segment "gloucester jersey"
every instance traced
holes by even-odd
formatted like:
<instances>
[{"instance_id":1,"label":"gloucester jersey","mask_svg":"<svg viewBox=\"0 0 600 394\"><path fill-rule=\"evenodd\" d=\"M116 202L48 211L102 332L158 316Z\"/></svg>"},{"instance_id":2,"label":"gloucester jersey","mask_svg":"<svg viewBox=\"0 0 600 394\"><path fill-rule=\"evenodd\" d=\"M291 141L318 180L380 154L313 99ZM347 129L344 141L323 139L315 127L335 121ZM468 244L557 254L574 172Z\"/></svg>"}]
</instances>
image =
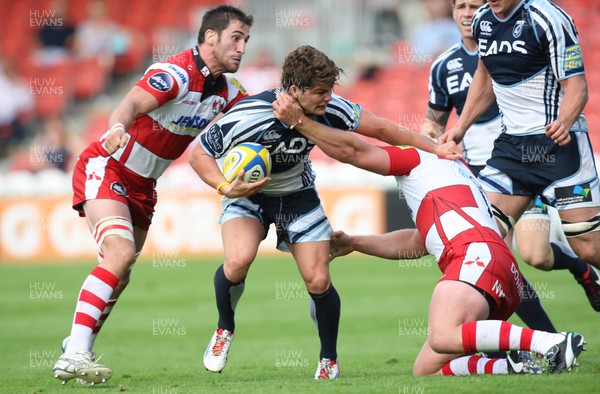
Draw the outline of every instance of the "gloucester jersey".
<instances>
[{"instance_id":1,"label":"gloucester jersey","mask_svg":"<svg viewBox=\"0 0 600 394\"><path fill-rule=\"evenodd\" d=\"M199 142L208 155L217 159L223 156L233 147L244 142L255 142L267 147L271 155L272 166L269 184L260 192L266 195L285 195L304 189L313 185L315 178L308 155L315 144L300 133L290 128L274 117L272 104L276 99L276 94L283 90L279 88L274 90L268 90L256 95L244 99L237 104L223 117L210 127L208 131L200 135ZM311 119L337 129L348 130L353 130L358 126L362 111L361 107L333 93L332 98L327 107L324 116L308 115Z\"/></svg>"},{"instance_id":2,"label":"gloucester jersey","mask_svg":"<svg viewBox=\"0 0 600 394\"><path fill-rule=\"evenodd\" d=\"M412 147L395 146L382 148L387 152L390 159L390 168L389 175L395 175L399 187L405 198L416 226L428 252L434 256L443 275L440 280L461 281L469 284L484 292L486 299L490 296L493 301L490 312L490 318L507 319L519 305L523 286L521 274L516 261L501 236L485 194L464 162L456 160L450 161Z\"/></svg>"},{"instance_id":3,"label":"gloucester jersey","mask_svg":"<svg viewBox=\"0 0 600 394\"><path fill-rule=\"evenodd\" d=\"M434 110L448 112L455 108L458 116L460 116L466 101L467 94L474 74L477 68L478 60L477 52L469 52L461 42L449 49L437 58L432 65L429 80L429 107ZM495 101L466 133L462 141L464 158L471 166L484 166L492 151L494 140L502 131L502 124L498 107Z\"/></svg>"},{"instance_id":4,"label":"gloucester jersey","mask_svg":"<svg viewBox=\"0 0 600 394\"><path fill-rule=\"evenodd\" d=\"M384 147L390 157L390 175L394 175L402 194L405 198L413 219L428 252L434 255L443 273L445 269L444 255L459 245L474 242L486 242L503 243L488 201L485 194L464 162L456 160L450 161L410 146Z\"/></svg>"},{"instance_id":5,"label":"gloucester jersey","mask_svg":"<svg viewBox=\"0 0 600 394\"><path fill-rule=\"evenodd\" d=\"M572 19L561 9L548 0L522 0L507 18L499 19L491 10L489 4L480 8L474 16L472 26L474 36L477 40L479 55L492 78L493 87L507 133L514 135L543 134L546 126L557 119L564 92L559 81L577 75L584 74L582 55L576 29ZM572 131L587 131L587 123L582 113L573 126Z\"/></svg>"},{"instance_id":6,"label":"gloucester jersey","mask_svg":"<svg viewBox=\"0 0 600 394\"><path fill-rule=\"evenodd\" d=\"M145 178L157 179L170 164L174 160L181 156L187 147L219 112L226 112L247 93L233 77L224 75L214 78L209 69L199 56L197 47L167 58L164 63L155 63L149 67L142 78L136 85L153 95L157 100L160 107L135 119L128 131L131 137L125 147L120 149L112 155L120 164L135 174Z\"/></svg>"}]
</instances>

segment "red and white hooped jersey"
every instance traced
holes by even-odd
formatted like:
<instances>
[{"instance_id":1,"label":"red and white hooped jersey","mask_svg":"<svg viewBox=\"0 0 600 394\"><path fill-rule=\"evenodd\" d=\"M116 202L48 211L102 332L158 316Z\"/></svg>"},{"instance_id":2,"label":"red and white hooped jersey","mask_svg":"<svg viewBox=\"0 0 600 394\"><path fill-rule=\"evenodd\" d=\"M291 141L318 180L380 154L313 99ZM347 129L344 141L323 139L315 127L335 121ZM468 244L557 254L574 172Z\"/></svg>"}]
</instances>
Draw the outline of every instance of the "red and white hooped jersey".
<instances>
[{"instance_id":1,"label":"red and white hooped jersey","mask_svg":"<svg viewBox=\"0 0 600 394\"><path fill-rule=\"evenodd\" d=\"M410 146L384 147L390 157L390 175L395 175L401 194L401 198L405 198L413 219L429 253L434 255L443 273L446 263L441 258L455 246L478 242L486 242L503 243L499 230L494 219L488 199L473 174L464 162L457 160L447 160Z\"/></svg>"},{"instance_id":2,"label":"red and white hooped jersey","mask_svg":"<svg viewBox=\"0 0 600 394\"><path fill-rule=\"evenodd\" d=\"M157 179L174 160L181 156L188 146L203 130L218 113L228 111L234 104L248 94L237 80L227 74L214 78L206 65L199 56L197 46L168 58L164 62L152 64L141 79L136 85L153 95L159 101L160 107L153 111L136 117L128 131L130 137L127 145L114 153L112 157L130 171L142 177ZM108 132L101 139L107 138Z\"/></svg>"}]
</instances>

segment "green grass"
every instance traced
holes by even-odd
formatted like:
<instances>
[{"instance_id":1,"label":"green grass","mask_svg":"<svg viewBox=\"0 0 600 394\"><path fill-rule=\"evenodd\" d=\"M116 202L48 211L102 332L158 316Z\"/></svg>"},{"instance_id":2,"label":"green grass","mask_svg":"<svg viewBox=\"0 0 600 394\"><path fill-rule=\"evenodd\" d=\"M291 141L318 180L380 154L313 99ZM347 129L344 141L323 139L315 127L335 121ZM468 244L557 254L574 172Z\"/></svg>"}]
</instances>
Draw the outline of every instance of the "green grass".
<instances>
[{"instance_id":1,"label":"green grass","mask_svg":"<svg viewBox=\"0 0 600 394\"><path fill-rule=\"evenodd\" d=\"M425 338L427 310L431 292L440 274L430 260L402 266L398 262L355 256L336 260L332 266L334 282L342 298L342 315L338 349L342 375L338 381L312 381L318 355L318 341L315 328L309 317L307 295L294 263L287 254L271 258L258 258L248 278L245 293L238 307L236 335L227 367L222 374L207 373L202 366L202 354L216 324L212 278L219 261L184 261L179 267L155 268L150 260L136 264L129 287L119 302L96 343L95 349L114 370L114 377L105 385L87 387L71 382L64 386L52 378L51 369L60 352L60 341L68 334L76 296L83 279L92 268L91 264L72 265L0 266L0 299L2 322L0 326L0 392L13 393L121 392L138 393L273 393L277 392L304 393L319 391L336 393L397 393L558 392L597 393L600 370L600 315L591 309L582 291L567 271L545 272L523 267L528 279L538 287L547 310L559 330L578 330L587 337L589 350L580 356L581 367L571 374L532 376L491 376L414 378L411 374L413 362Z\"/></svg>"}]
</instances>

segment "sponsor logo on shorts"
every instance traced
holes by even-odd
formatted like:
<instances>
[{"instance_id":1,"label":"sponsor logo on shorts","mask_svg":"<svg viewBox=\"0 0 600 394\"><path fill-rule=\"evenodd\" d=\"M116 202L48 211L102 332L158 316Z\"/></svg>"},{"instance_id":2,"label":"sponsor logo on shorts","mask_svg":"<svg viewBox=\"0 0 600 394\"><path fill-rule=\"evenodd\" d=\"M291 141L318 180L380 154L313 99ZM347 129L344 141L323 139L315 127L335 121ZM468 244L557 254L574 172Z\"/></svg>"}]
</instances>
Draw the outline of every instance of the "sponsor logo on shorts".
<instances>
[{"instance_id":1,"label":"sponsor logo on shorts","mask_svg":"<svg viewBox=\"0 0 600 394\"><path fill-rule=\"evenodd\" d=\"M160 92L168 92L173 86L173 79L171 75L165 72L161 72L151 76L148 80L148 85L154 89Z\"/></svg>"},{"instance_id":2,"label":"sponsor logo on shorts","mask_svg":"<svg viewBox=\"0 0 600 394\"><path fill-rule=\"evenodd\" d=\"M117 182L113 182L111 185L111 190L120 195L127 197L127 194L125 186Z\"/></svg>"},{"instance_id":3,"label":"sponsor logo on shorts","mask_svg":"<svg viewBox=\"0 0 600 394\"><path fill-rule=\"evenodd\" d=\"M591 189L589 183L578 185L555 188L556 202L556 206L561 206L579 203L589 202L593 201Z\"/></svg>"}]
</instances>

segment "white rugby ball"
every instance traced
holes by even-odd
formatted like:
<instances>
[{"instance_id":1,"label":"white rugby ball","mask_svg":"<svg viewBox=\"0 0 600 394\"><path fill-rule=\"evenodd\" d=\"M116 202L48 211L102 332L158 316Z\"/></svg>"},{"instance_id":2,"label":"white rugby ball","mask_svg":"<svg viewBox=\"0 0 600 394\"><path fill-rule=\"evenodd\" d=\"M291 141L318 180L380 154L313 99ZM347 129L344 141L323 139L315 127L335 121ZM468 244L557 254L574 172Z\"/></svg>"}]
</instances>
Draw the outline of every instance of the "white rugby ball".
<instances>
[{"instance_id":1,"label":"white rugby ball","mask_svg":"<svg viewBox=\"0 0 600 394\"><path fill-rule=\"evenodd\" d=\"M256 143L241 143L230 150L225 157L221 169L223 174L227 181L232 182L241 170L244 170L243 180L250 183L258 181L270 175L271 167L271 159L269 151L263 145Z\"/></svg>"}]
</instances>

